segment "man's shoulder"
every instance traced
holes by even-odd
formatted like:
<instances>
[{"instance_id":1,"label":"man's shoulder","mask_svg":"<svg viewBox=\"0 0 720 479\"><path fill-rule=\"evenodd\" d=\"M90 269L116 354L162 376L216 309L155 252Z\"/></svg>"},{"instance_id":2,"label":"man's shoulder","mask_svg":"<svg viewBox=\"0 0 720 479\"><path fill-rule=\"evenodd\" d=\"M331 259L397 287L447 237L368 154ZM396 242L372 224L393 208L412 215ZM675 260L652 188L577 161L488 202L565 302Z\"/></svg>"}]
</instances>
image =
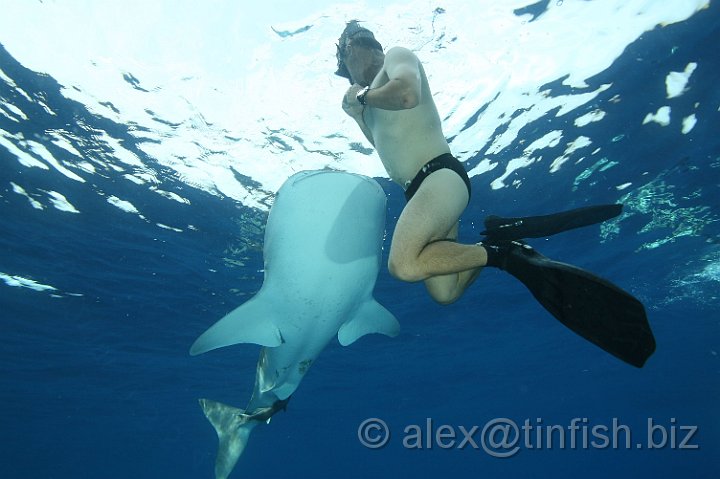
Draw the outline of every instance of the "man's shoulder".
<instances>
[{"instance_id":1,"label":"man's shoulder","mask_svg":"<svg viewBox=\"0 0 720 479\"><path fill-rule=\"evenodd\" d=\"M391 57L406 58L412 58L417 60L417 57L414 52L413 52L407 48L400 46L394 46L389 49L386 53L386 57L391 56Z\"/></svg>"},{"instance_id":2,"label":"man's shoulder","mask_svg":"<svg viewBox=\"0 0 720 479\"><path fill-rule=\"evenodd\" d=\"M385 55L384 66L384 70L389 71L398 68L406 68L419 69L421 64L421 63L417 56L409 49L397 46L389 49Z\"/></svg>"}]
</instances>

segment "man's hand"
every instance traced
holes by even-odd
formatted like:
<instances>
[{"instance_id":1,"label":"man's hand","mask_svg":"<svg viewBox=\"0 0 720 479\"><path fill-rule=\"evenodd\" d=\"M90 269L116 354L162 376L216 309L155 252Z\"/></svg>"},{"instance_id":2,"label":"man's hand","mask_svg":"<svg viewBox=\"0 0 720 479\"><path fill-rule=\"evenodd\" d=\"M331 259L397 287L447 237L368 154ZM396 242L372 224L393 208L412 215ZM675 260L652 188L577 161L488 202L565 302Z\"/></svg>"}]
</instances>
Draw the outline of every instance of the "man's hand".
<instances>
[{"instance_id":1,"label":"man's hand","mask_svg":"<svg viewBox=\"0 0 720 479\"><path fill-rule=\"evenodd\" d=\"M364 106L357 101L357 94L363 87L358 84L353 84L347 91L343 99L342 106L343 110L352 118L354 119L370 143L374 146L374 140L371 132L365 123L363 116Z\"/></svg>"},{"instance_id":2,"label":"man's hand","mask_svg":"<svg viewBox=\"0 0 720 479\"><path fill-rule=\"evenodd\" d=\"M343 99L342 106L343 110L351 117L355 119L362 118L362 114L364 106L359 103L357 99L357 94L363 87L358 84L353 84L347 91Z\"/></svg>"}]
</instances>

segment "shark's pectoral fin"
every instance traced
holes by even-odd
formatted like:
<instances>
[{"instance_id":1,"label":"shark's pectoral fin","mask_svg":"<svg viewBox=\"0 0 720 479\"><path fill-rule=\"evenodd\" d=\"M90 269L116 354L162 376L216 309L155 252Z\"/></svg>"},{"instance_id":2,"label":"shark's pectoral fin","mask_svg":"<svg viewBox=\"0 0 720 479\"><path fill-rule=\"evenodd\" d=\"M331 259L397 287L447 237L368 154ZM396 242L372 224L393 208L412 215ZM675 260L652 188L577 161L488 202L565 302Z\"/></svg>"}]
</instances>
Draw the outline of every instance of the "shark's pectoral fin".
<instances>
[{"instance_id":1,"label":"shark's pectoral fin","mask_svg":"<svg viewBox=\"0 0 720 479\"><path fill-rule=\"evenodd\" d=\"M355 315L341 326L338 332L338 339L341 345L346 346L351 344L364 335L375 333L380 333L391 337L395 337L399 333L400 325L394 315L376 301L372 299L363 304L357 311Z\"/></svg>"},{"instance_id":2,"label":"shark's pectoral fin","mask_svg":"<svg viewBox=\"0 0 720 479\"><path fill-rule=\"evenodd\" d=\"M191 346L190 354L194 356L217 348L242 343L253 343L268 347L276 347L284 342L280 331L273 321L276 314L273 310L272 305L262 300L252 299L234 310L205 331Z\"/></svg>"}]
</instances>

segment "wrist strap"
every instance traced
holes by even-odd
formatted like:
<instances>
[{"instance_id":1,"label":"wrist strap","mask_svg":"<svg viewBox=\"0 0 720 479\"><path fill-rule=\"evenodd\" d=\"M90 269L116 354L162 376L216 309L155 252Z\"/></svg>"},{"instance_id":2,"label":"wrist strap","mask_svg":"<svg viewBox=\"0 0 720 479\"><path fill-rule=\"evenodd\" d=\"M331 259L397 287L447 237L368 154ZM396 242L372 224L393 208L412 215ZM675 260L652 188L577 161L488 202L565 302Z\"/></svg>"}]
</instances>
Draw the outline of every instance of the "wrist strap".
<instances>
[{"instance_id":1,"label":"wrist strap","mask_svg":"<svg viewBox=\"0 0 720 479\"><path fill-rule=\"evenodd\" d=\"M365 106L366 104L366 97L369 91L370 91L370 88L371 87L367 86L357 92L356 97L357 101L362 105Z\"/></svg>"}]
</instances>

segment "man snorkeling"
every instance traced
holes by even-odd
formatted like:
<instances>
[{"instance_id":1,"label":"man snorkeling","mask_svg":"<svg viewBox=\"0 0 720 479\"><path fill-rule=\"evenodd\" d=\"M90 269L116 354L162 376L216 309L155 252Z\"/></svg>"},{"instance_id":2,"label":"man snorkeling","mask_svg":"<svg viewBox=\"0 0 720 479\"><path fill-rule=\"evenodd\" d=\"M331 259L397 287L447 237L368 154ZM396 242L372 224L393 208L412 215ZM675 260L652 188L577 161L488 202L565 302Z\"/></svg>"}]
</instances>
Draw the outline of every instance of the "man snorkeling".
<instances>
[{"instance_id":1,"label":"man snorkeling","mask_svg":"<svg viewBox=\"0 0 720 479\"><path fill-rule=\"evenodd\" d=\"M461 163L453 157L442 130L440 118L422 65L414 53L402 47L391 48L386 54L370 30L360 26L356 20L347 24L337 47L338 75L348 78L352 85L345 94L342 105L345 112L354 119L377 152L390 178L404 189L408 203L399 217L390 248L389 271L397 278L409 282L424 281L433 300L448 305L458 299L488 262L486 249L479 245L457 244L458 221L470 199L470 181Z\"/></svg>"},{"instance_id":2,"label":"man snorkeling","mask_svg":"<svg viewBox=\"0 0 720 479\"><path fill-rule=\"evenodd\" d=\"M459 219L470 200L471 184L463 165L451 154L422 64L413 52L403 47L390 48L386 53L371 31L354 20L348 22L338 41L336 55L338 68L335 74L348 79L351 85L343 97L342 108L356 123L377 152L390 178L404 189L407 203L398 219L391 243L388 266L391 274L401 280L411 282L423 281L431 297L440 304L450 304L457 300L485 266L499 267L520 280L552 315L573 331L626 362L640 368L655 349L655 342L642 305L638 300L613 284L582 269L546 258L520 240L554 235L560 232L597 223L619 215L623 205L591 206L545 216L518 218L487 217L483 243L465 244L457 242Z\"/></svg>"}]
</instances>

